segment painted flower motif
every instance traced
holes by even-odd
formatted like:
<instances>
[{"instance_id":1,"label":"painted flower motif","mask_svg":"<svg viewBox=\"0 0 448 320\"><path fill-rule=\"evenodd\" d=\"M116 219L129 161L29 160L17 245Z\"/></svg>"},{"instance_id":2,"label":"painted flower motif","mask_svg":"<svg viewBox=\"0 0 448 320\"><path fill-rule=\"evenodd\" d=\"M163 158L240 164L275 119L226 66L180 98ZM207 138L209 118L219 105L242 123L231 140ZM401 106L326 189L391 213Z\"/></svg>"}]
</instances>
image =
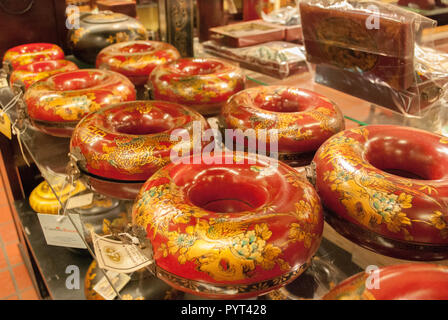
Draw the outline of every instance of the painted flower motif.
<instances>
[{"instance_id":1,"label":"painted flower motif","mask_svg":"<svg viewBox=\"0 0 448 320\"><path fill-rule=\"evenodd\" d=\"M235 252L242 258L249 260L262 261L262 252L266 245L266 241L258 238L254 229L245 233L235 236L232 240L232 245Z\"/></svg>"},{"instance_id":2,"label":"painted flower motif","mask_svg":"<svg viewBox=\"0 0 448 320\"><path fill-rule=\"evenodd\" d=\"M310 248L311 246L312 241L313 237L308 233L307 233L301 225L296 223L292 223L290 226L289 235L288 234L289 239L293 241L294 242L303 242L306 248Z\"/></svg>"},{"instance_id":3,"label":"painted flower motif","mask_svg":"<svg viewBox=\"0 0 448 320\"><path fill-rule=\"evenodd\" d=\"M116 42L124 42L129 41L129 34L125 32L118 32L116 35Z\"/></svg>"},{"instance_id":4,"label":"painted flower motif","mask_svg":"<svg viewBox=\"0 0 448 320\"><path fill-rule=\"evenodd\" d=\"M294 186L295 187L300 187L300 182L298 181L303 179L299 176L299 175L295 173L290 172L285 176L287 181L287 182Z\"/></svg>"},{"instance_id":5,"label":"painted flower motif","mask_svg":"<svg viewBox=\"0 0 448 320\"><path fill-rule=\"evenodd\" d=\"M437 211L434 212L430 219L431 222L434 226L436 228L439 230L447 229L448 227L448 222L444 219L447 217L444 217L443 213L437 210Z\"/></svg>"},{"instance_id":6,"label":"painted flower motif","mask_svg":"<svg viewBox=\"0 0 448 320\"><path fill-rule=\"evenodd\" d=\"M314 224L317 217L314 214L313 208L312 207L310 203L303 201L305 200L300 200L299 202L295 204L295 215L298 219L306 221L308 223Z\"/></svg>"},{"instance_id":7,"label":"painted flower motif","mask_svg":"<svg viewBox=\"0 0 448 320\"><path fill-rule=\"evenodd\" d=\"M112 44L115 42L115 37L112 35L110 35L107 39L106 41Z\"/></svg>"},{"instance_id":8,"label":"painted flower motif","mask_svg":"<svg viewBox=\"0 0 448 320\"><path fill-rule=\"evenodd\" d=\"M398 202L401 208L411 208L412 206L412 195L408 195L404 193L401 193L398 197Z\"/></svg>"},{"instance_id":9,"label":"painted flower motif","mask_svg":"<svg viewBox=\"0 0 448 320\"><path fill-rule=\"evenodd\" d=\"M407 217L405 213L401 212L398 213L390 217L388 217L384 220L387 222L387 226L388 230L397 233L399 232L404 228L402 227L411 226L411 220Z\"/></svg>"},{"instance_id":10,"label":"painted flower motif","mask_svg":"<svg viewBox=\"0 0 448 320\"><path fill-rule=\"evenodd\" d=\"M268 240L271 237L272 233L269 229L267 224L265 223L260 224L262 225L258 224L255 227L255 231L256 235L260 237L264 240Z\"/></svg>"},{"instance_id":11,"label":"painted flower motif","mask_svg":"<svg viewBox=\"0 0 448 320\"><path fill-rule=\"evenodd\" d=\"M84 34L85 30L84 28L78 28L72 33L71 37L71 41L76 45Z\"/></svg>"},{"instance_id":12,"label":"painted flower motif","mask_svg":"<svg viewBox=\"0 0 448 320\"><path fill-rule=\"evenodd\" d=\"M262 253L262 259L260 263L261 267L266 270L271 270L275 266L277 262L276 260L281 253L281 249L277 247L270 243L265 248Z\"/></svg>"},{"instance_id":13,"label":"painted flower motif","mask_svg":"<svg viewBox=\"0 0 448 320\"><path fill-rule=\"evenodd\" d=\"M158 249L157 250L161 252L162 252L162 255L165 259L168 255L168 251L169 252L167 245L165 243L161 243Z\"/></svg>"},{"instance_id":14,"label":"painted flower motif","mask_svg":"<svg viewBox=\"0 0 448 320\"><path fill-rule=\"evenodd\" d=\"M398 196L394 194L390 194L383 192L376 192L372 195L370 200L373 208L380 214L385 217L387 223L388 221L388 215L394 215L400 213L403 208L411 208L412 195L407 195L404 193L402 193Z\"/></svg>"},{"instance_id":15,"label":"painted flower motif","mask_svg":"<svg viewBox=\"0 0 448 320\"><path fill-rule=\"evenodd\" d=\"M338 185L343 184L351 179L350 175L346 173L347 172L340 170L342 171L332 171L327 174L326 177L324 176L325 181L328 181L332 183L330 187L332 191L338 190L340 186Z\"/></svg>"},{"instance_id":16,"label":"painted flower motif","mask_svg":"<svg viewBox=\"0 0 448 320\"><path fill-rule=\"evenodd\" d=\"M279 258L278 260L277 258L277 262L280 266L280 269L283 271L287 271L291 269L291 265L290 267L289 263L284 260Z\"/></svg>"},{"instance_id":17,"label":"painted flower motif","mask_svg":"<svg viewBox=\"0 0 448 320\"><path fill-rule=\"evenodd\" d=\"M179 253L178 260L180 264L184 264L187 260L186 254L189 248L193 245L197 238L192 235L185 234L176 232L170 232L168 236L168 243L167 248L169 253L173 255Z\"/></svg>"}]
</instances>

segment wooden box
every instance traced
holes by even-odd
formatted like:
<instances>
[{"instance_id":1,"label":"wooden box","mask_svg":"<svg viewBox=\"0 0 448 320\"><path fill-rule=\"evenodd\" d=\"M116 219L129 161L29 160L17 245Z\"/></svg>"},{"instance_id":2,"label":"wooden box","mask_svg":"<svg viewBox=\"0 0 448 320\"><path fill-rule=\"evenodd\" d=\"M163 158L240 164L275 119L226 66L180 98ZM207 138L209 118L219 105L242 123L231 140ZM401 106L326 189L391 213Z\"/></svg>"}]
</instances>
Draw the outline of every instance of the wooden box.
<instances>
[{"instance_id":1,"label":"wooden box","mask_svg":"<svg viewBox=\"0 0 448 320\"><path fill-rule=\"evenodd\" d=\"M124 14L133 17L137 17L136 3L135 0L97 0L96 2L97 6L100 11L110 11Z\"/></svg>"},{"instance_id":2,"label":"wooden box","mask_svg":"<svg viewBox=\"0 0 448 320\"><path fill-rule=\"evenodd\" d=\"M285 37L285 29L281 26L268 23L261 20L256 20L247 22L235 23L230 25L212 28L210 30L213 39L223 45L231 47L244 47L272 41L282 41Z\"/></svg>"},{"instance_id":3,"label":"wooden box","mask_svg":"<svg viewBox=\"0 0 448 320\"><path fill-rule=\"evenodd\" d=\"M368 28L366 24L372 17L372 12L360 7L335 8L318 6L300 2L300 8L304 41L307 53L307 60L312 63L330 65L353 73L360 74L366 79L387 85L396 90L405 90L412 86L415 80L414 67L414 48L415 38L414 21L392 11L387 7L379 9L378 25Z\"/></svg>"}]
</instances>

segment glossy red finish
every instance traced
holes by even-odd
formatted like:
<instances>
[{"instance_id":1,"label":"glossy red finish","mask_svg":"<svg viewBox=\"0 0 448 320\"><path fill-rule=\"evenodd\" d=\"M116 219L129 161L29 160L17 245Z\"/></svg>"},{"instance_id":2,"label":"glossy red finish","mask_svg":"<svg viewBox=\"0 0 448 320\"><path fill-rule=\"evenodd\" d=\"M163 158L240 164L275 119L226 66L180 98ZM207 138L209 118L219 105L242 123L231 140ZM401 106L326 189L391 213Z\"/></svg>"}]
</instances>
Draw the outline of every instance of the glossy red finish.
<instances>
[{"instance_id":1,"label":"glossy red finish","mask_svg":"<svg viewBox=\"0 0 448 320\"><path fill-rule=\"evenodd\" d=\"M184 163L172 163L155 173L143 186L133 208L133 224L144 228L152 244L158 277L180 290L212 298L248 298L273 290L293 280L302 273L319 247L323 229L323 219L320 201L313 187L292 168L273 159L252 154L230 152L226 154L204 154L194 165L194 157L184 158Z\"/></svg>"},{"instance_id":2,"label":"glossy red finish","mask_svg":"<svg viewBox=\"0 0 448 320\"><path fill-rule=\"evenodd\" d=\"M380 269L373 274L362 272L347 279L334 288L323 297L324 300L448 300L448 267L434 264L419 264L411 263L384 267ZM370 288L368 284L374 284L371 280L375 278L379 279L378 286Z\"/></svg>"},{"instance_id":3,"label":"glossy red finish","mask_svg":"<svg viewBox=\"0 0 448 320\"><path fill-rule=\"evenodd\" d=\"M336 133L344 129L344 120L341 112L337 106L328 99L318 94L308 90L291 87L279 86L269 86L265 87L257 87L244 90L232 96L225 105L222 111L222 117L227 128L234 129L241 129L243 133L250 128L257 131L266 130L266 135L257 134L257 146L266 144L266 150L269 151L270 137L267 131L273 129L278 130L278 150L280 159L310 152L315 152L323 142ZM236 131L235 143L243 140L247 149L247 140L238 139L238 131Z\"/></svg>"},{"instance_id":4,"label":"glossy red finish","mask_svg":"<svg viewBox=\"0 0 448 320\"><path fill-rule=\"evenodd\" d=\"M342 132L327 140L318 151L313 161L316 166L316 186L324 205L329 210L330 222L336 219L346 221L347 225L364 229L367 233L359 232L357 241L369 248L381 248L381 253L394 256L400 254L400 258L419 259L441 259L448 257L448 138L414 128L385 125L372 125ZM412 252L418 245L439 247L431 258L422 248L423 257L417 252ZM401 245L410 246L407 251L399 253L382 238L399 241ZM367 239L369 233L380 236Z\"/></svg>"},{"instance_id":5,"label":"glossy red finish","mask_svg":"<svg viewBox=\"0 0 448 320\"><path fill-rule=\"evenodd\" d=\"M158 67L151 73L149 81L152 88L152 94L155 99L176 102L191 107L206 116L214 115L219 113L223 105L230 96L244 89L245 83L245 78L241 69L234 65L219 59L211 58L183 58L175 61Z\"/></svg>"},{"instance_id":6,"label":"glossy red finish","mask_svg":"<svg viewBox=\"0 0 448 320\"><path fill-rule=\"evenodd\" d=\"M136 93L133 84L125 77L117 73L111 71L95 69L84 69L80 70L60 73L38 82L32 85L25 93L24 97L28 110L28 114L34 125L45 130L51 134L51 128L55 127L63 130L63 136L70 136L73 129L79 120L87 114L108 105L125 101L131 101L136 99ZM57 131L52 133L59 135Z\"/></svg>"},{"instance_id":7,"label":"glossy red finish","mask_svg":"<svg viewBox=\"0 0 448 320\"><path fill-rule=\"evenodd\" d=\"M99 194L118 199L127 200L135 200L138 194L144 183L145 182L133 181L115 181L95 176L81 170L82 172L81 179L86 187L90 190L95 192Z\"/></svg>"},{"instance_id":8,"label":"glossy red finish","mask_svg":"<svg viewBox=\"0 0 448 320\"><path fill-rule=\"evenodd\" d=\"M50 60L46 61L39 61L35 62L25 65L17 67L12 73L10 79L10 83L12 87L15 83L19 85L23 84L26 89L34 83L38 81L43 80L47 78L52 75L64 72L73 71L78 70L78 67L73 62L65 60Z\"/></svg>"},{"instance_id":9,"label":"glossy red finish","mask_svg":"<svg viewBox=\"0 0 448 320\"><path fill-rule=\"evenodd\" d=\"M145 41L135 41L123 42L111 45L103 49L98 55L96 61L96 67L102 69L106 69L118 72L126 76L137 86L146 84L149 76L155 67L175 60L180 58L180 54L175 47L167 43L155 41Z\"/></svg>"},{"instance_id":10,"label":"glossy red finish","mask_svg":"<svg viewBox=\"0 0 448 320\"><path fill-rule=\"evenodd\" d=\"M3 58L3 63L8 62L11 66L13 70L20 66L26 65L36 61L53 60L64 59L64 53L62 49L58 46L54 44L48 43L31 43L14 47L8 50L5 54Z\"/></svg>"},{"instance_id":11,"label":"glossy red finish","mask_svg":"<svg viewBox=\"0 0 448 320\"><path fill-rule=\"evenodd\" d=\"M170 162L170 156L173 148L178 148L182 146L183 150L188 150L188 155L194 151L193 141L187 140L188 145L182 140L176 141L171 139L172 132L183 129L191 138L195 133L201 139L204 130L209 128L208 123L200 114L186 107L173 103L161 101L134 101L110 106L88 115L81 120L73 133L71 141L71 152L81 160L79 165L82 170L91 174L116 181L145 181L156 171ZM200 142L198 152L202 149ZM194 121L198 125L195 130Z\"/></svg>"}]
</instances>

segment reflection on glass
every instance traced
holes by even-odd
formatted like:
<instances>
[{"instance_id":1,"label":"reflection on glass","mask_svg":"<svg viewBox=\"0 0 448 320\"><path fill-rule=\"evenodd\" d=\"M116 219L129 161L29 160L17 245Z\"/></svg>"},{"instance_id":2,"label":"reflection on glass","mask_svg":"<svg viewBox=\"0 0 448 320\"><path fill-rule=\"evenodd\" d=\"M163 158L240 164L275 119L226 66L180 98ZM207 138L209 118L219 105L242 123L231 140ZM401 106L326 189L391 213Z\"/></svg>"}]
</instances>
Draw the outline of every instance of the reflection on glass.
<instances>
[{"instance_id":1,"label":"reflection on glass","mask_svg":"<svg viewBox=\"0 0 448 320\"><path fill-rule=\"evenodd\" d=\"M150 3L152 4L141 5L137 6L137 15L139 20L145 27L145 28L154 32L157 32L159 28L158 11L158 7L156 3Z\"/></svg>"}]
</instances>

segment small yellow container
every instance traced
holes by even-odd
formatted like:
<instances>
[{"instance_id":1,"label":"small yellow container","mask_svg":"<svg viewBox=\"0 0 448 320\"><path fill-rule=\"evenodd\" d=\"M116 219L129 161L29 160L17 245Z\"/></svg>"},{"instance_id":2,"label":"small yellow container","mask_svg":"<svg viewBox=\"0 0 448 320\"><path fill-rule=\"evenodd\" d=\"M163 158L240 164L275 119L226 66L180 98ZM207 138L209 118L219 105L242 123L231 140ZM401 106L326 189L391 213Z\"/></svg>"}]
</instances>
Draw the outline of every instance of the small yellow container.
<instances>
[{"instance_id":1,"label":"small yellow container","mask_svg":"<svg viewBox=\"0 0 448 320\"><path fill-rule=\"evenodd\" d=\"M51 189L48 183L44 181L37 186L31 193L29 200L30 205L33 210L40 213L49 214L57 214L61 208L61 204L60 203ZM73 196L85 190L86 188L80 181L76 181L74 186L67 183L64 187L62 183L53 186L54 191L58 194L59 199L64 203L68 198L69 196Z\"/></svg>"}]
</instances>

